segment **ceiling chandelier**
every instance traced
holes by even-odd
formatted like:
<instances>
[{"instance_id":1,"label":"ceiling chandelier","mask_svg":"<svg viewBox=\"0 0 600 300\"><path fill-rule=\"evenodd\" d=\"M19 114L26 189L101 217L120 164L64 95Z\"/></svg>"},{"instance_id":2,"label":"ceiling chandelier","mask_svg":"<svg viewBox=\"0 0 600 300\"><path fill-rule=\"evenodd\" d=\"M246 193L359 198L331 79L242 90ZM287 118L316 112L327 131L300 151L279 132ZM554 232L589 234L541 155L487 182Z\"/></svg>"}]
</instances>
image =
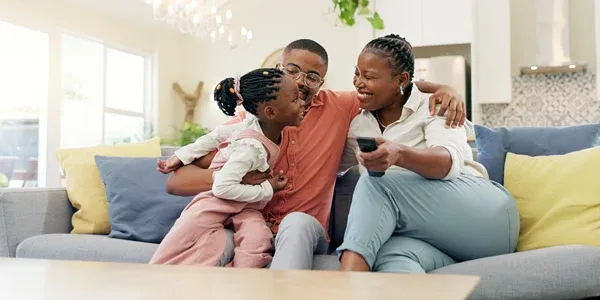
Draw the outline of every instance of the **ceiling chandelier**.
<instances>
[{"instance_id":1,"label":"ceiling chandelier","mask_svg":"<svg viewBox=\"0 0 600 300\"><path fill-rule=\"evenodd\" d=\"M145 3L152 5L155 19L173 26L177 27L181 33L203 39L210 39L212 43L220 41L226 40L230 47L234 47L241 43L249 43L252 39L252 32L244 27L236 29L231 25L232 13L230 9L226 9L227 4L232 0L144 0Z\"/></svg>"}]
</instances>

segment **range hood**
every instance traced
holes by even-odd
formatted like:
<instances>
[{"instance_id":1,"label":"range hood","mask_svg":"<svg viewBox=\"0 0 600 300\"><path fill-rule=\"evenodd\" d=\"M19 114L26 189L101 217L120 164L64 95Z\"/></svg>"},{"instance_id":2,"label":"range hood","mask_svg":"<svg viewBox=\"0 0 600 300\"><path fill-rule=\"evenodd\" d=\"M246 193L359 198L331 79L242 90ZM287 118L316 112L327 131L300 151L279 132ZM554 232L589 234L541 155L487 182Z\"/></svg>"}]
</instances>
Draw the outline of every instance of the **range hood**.
<instances>
[{"instance_id":1,"label":"range hood","mask_svg":"<svg viewBox=\"0 0 600 300\"><path fill-rule=\"evenodd\" d=\"M586 64L572 61L570 57L569 26L569 0L534 0L535 10L536 42L536 61L530 65L521 68L521 74L528 74L576 72L581 71L586 69Z\"/></svg>"}]
</instances>

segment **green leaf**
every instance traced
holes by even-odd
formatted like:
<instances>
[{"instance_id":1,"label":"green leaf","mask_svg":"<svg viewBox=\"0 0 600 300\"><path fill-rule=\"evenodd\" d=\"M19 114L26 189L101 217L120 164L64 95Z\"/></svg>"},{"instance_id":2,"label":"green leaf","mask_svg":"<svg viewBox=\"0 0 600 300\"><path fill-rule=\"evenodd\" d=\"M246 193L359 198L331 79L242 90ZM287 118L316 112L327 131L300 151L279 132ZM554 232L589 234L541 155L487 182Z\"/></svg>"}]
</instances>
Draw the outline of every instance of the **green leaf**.
<instances>
[{"instance_id":1,"label":"green leaf","mask_svg":"<svg viewBox=\"0 0 600 300\"><path fill-rule=\"evenodd\" d=\"M358 14L361 15L366 15L370 14L370 9L367 7L363 7L359 9Z\"/></svg>"},{"instance_id":2,"label":"green leaf","mask_svg":"<svg viewBox=\"0 0 600 300\"><path fill-rule=\"evenodd\" d=\"M344 24L351 27L356 24L356 16L360 16L365 19L369 21L371 25L374 29L383 29L384 25L383 21L376 11L372 16L370 7L369 9L370 0L332 0L334 5L334 11L337 15L339 20Z\"/></svg>"},{"instance_id":3,"label":"green leaf","mask_svg":"<svg viewBox=\"0 0 600 300\"><path fill-rule=\"evenodd\" d=\"M198 138L208 133L210 131L206 128L204 128L194 123L185 123L183 127L176 129L179 135L175 138L165 141L165 143L174 146L184 146L194 142Z\"/></svg>"},{"instance_id":4,"label":"green leaf","mask_svg":"<svg viewBox=\"0 0 600 300\"><path fill-rule=\"evenodd\" d=\"M382 20L380 16L376 11L373 16L366 19L371 23L371 24L374 29L376 29L380 30L384 29L384 23L383 18Z\"/></svg>"}]
</instances>

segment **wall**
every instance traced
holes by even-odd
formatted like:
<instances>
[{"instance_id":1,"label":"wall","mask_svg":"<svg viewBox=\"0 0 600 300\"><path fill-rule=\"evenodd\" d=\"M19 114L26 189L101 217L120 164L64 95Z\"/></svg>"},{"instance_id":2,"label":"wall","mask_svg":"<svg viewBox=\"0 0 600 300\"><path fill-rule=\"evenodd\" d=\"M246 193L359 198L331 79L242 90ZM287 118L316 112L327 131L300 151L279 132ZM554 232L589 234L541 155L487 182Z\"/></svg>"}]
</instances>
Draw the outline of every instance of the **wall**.
<instances>
[{"instance_id":1,"label":"wall","mask_svg":"<svg viewBox=\"0 0 600 300\"><path fill-rule=\"evenodd\" d=\"M138 26L122 20L109 18L106 14L101 14L81 8L67 1L61 0L54 0L50 1L38 0L21 1L17 0L1 0L0 5L0 20L50 34L50 75L51 81L60 71L60 44L60 34L69 33L88 37L127 49L152 54L153 64L157 76L154 80L154 98L156 117L154 121L156 130L159 135L168 135L172 133L171 125L179 124L173 120L184 115L184 106L171 89L171 83L176 80L180 80L182 62L181 58L183 38L170 30ZM59 103L60 94L49 94L51 103Z\"/></svg>"},{"instance_id":2,"label":"wall","mask_svg":"<svg viewBox=\"0 0 600 300\"><path fill-rule=\"evenodd\" d=\"M332 1L314 0L304 0L302 5L293 5L291 1L273 0L261 0L259 7L256 1L236 1L232 3L233 20L238 24L246 26L253 31L254 37L252 44L232 50L225 47L198 40L187 41L185 46L186 78L184 89L191 91L198 81L204 81L205 85L200 104L197 108L196 119L201 125L212 128L228 118L218 108L210 94L216 84L222 79L242 74L252 69L259 68L264 60L272 51L285 46L290 42L299 38L311 38L322 44L329 53L329 69L326 78L326 88L343 90L353 89L352 82L353 68L360 50L372 36L369 26L345 27L334 27L335 17L327 14Z\"/></svg>"},{"instance_id":3,"label":"wall","mask_svg":"<svg viewBox=\"0 0 600 300\"><path fill-rule=\"evenodd\" d=\"M600 123L600 101L597 97L596 88L596 74L589 72L541 75L513 76L513 97L510 104L492 104L482 105L482 125L490 127L504 126L509 127L538 126L567 126L591 123Z\"/></svg>"}]
</instances>

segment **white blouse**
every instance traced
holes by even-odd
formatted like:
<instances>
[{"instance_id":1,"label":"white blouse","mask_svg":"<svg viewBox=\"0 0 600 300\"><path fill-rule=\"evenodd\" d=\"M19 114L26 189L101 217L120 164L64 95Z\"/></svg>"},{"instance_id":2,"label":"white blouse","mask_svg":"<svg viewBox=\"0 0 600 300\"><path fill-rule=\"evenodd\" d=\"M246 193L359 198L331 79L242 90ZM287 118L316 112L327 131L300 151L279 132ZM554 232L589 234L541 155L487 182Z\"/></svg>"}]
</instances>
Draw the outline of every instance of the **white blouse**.
<instances>
[{"instance_id":1,"label":"white blouse","mask_svg":"<svg viewBox=\"0 0 600 300\"><path fill-rule=\"evenodd\" d=\"M473 124L466 120L464 127L450 128L445 128L446 117L429 116L429 94L421 93L413 82L411 95L404 106L400 119L390 124L382 133L377 120L370 111L363 110L352 120L340 169L344 171L350 167L358 164L356 154L359 150L356 137L379 137L417 149L423 149L441 146L449 151L452 161L452 165L450 170L443 180L451 180L462 174L468 174L483 177L488 177L485 167L474 160L471 148L467 142L467 138L473 131ZM393 169L404 169L393 165ZM366 171L361 165L361 172Z\"/></svg>"},{"instance_id":2,"label":"white blouse","mask_svg":"<svg viewBox=\"0 0 600 300\"><path fill-rule=\"evenodd\" d=\"M243 138L231 142L227 147L220 150L225 157L227 161L219 171L215 172L212 193L222 199L251 203L271 200L273 196L273 190L269 181L265 181L259 185L250 185L240 184L245 173L256 170L263 172L269 170L268 159L268 152L261 142L252 138ZM175 151L175 155L186 165L216 149L223 142L240 130L252 129L262 134L262 130L255 115L247 114L243 122L229 125L220 125L208 134L200 137L193 143L185 146Z\"/></svg>"}]
</instances>

